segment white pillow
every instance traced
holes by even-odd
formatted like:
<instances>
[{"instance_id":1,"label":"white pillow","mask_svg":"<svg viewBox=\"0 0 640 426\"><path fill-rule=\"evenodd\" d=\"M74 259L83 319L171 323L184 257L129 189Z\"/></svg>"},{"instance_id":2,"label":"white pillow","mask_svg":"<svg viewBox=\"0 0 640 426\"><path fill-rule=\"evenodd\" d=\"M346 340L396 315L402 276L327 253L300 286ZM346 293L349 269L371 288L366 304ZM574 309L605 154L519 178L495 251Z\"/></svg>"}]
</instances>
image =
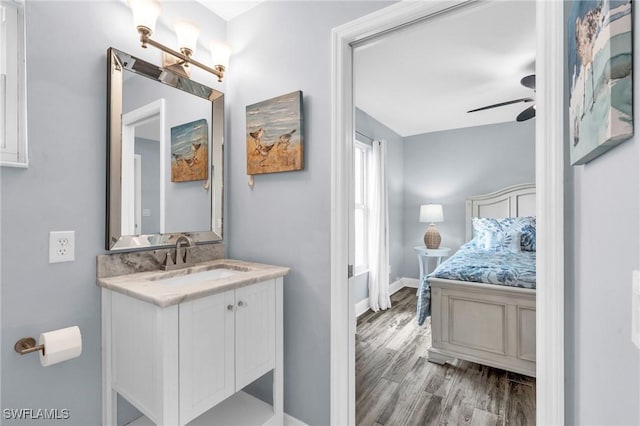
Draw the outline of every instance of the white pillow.
<instances>
[{"instance_id":1,"label":"white pillow","mask_svg":"<svg viewBox=\"0 0 640 426\"><path fill-rule=\"evenodd\" d=\"M484 230L477 235L476 244L478 248L486 250L499 251L504 251L504 250L516 253L521 251L520 243L521 235L520 231L511 231L506 233L499 231Z\"/></svg>"}]
</instances>

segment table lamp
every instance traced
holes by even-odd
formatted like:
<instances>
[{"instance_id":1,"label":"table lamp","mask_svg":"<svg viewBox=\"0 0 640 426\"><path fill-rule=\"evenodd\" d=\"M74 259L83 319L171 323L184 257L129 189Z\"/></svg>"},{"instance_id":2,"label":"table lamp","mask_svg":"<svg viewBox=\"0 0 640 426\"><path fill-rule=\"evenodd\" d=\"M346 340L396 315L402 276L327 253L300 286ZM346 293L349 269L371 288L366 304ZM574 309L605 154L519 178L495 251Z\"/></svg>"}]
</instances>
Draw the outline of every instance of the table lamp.
<instances>
[{"instance_id":1,"label":"table lamp","mask_svg":"<svg viewBox=\"0 0 640 426\"><path fill-rule=\"evenodd\" d=\"M443 222L444 219L443 214L443 208L441 204L429 204L420 206L420 212L419 221L425 223L430 223L424 237L425 246L429 249L436 249L440 247L441 237L435 226L434 222Z\"/></svg>"}]
</instances>

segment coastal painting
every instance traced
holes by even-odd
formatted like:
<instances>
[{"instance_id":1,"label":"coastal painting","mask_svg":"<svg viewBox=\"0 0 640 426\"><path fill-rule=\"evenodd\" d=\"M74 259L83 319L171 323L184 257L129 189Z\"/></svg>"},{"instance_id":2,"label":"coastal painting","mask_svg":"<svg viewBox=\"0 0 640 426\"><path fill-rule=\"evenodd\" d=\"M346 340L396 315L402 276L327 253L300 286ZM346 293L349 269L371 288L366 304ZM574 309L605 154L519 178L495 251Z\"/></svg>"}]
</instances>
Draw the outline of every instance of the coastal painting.
<instances>
[{"instance_id":1,"label":"coastal painting","mask_svg":"<svg viewBox=\"0 0 640 426\"><path fill-rule=\"evenodd\" d=\"M299 170L303 170L303 128L302 91L297 91L260 102L246 107L246 128L247 174L252 175Z\"/></svg>"},{"instance_id":2,"label":"coastal painting","mask_svg":"<svg viewBox=\"0 0 640 426\"><path fill-rule=\"evenodd\" d=\"M573 1L568 20L568 52L570 99L569 103L570 159L572 165L578 165L587 163L618 144L632 137L633 133L632 86L632 4L630 0L619 1L609 0L600 1Z\"/></svg>"},{"instance_id":3,"label":"coastal painting","mask_svg":"<svg viewBox=\"0 0 640 426\"><path fill-rule=\"evenodd\" d=\"M206 119L201 119L196 121L191 122L177 126L171 128L171 182L180 182L204 180L208 179L208 125Z\"/></svg>"}]
</instances>

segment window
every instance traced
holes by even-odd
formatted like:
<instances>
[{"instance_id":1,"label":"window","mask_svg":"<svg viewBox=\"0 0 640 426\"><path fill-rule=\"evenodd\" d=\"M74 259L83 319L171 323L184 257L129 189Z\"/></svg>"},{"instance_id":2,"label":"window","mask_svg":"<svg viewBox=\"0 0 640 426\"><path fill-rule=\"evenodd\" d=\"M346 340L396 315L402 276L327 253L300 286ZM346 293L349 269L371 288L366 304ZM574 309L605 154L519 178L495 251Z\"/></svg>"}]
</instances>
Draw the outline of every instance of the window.
<instances>
[{"instance_id":1,"label":"window","mask_svg":"<svg viewBox=\"0 0 640 426\"><path fill-rule=\"evenodd\" d=\"M369 195L369 164L371 152L371 147L356 140L354 152L355 200L355 219L354 223L355 239L355 258L354 273L357 274L368 270L368 253Z\"/></svg>"},{"instance_id":2,"label":"window","mask_svg":"<svg viewBox=\"0 0 640 426\"><path fill-rule=\"evenodd\" d=\"M27 166L26 133L26 98L24 26L24 2L17 0L0 0L0 154L0 165Z\"/></svg>"}]
</instances>

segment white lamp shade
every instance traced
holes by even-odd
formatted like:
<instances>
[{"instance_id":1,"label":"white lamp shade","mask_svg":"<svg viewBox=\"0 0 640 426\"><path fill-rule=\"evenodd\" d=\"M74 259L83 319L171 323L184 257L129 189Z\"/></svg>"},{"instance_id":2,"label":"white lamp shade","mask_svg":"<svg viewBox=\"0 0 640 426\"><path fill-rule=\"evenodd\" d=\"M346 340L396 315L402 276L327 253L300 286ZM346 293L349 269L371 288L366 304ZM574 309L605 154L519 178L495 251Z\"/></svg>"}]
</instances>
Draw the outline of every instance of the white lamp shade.
<instances>
[{"instance_id":1,"label":"white lamp shade","mask_svg":"<svg viewBox=\"0 0 640 426\"><path fill-rule=\"evenodd\" d=\"M212 41L209 45L211 52L212 58L212 62L214 66L218 65L222 66L228 70L229 58L231 51L231 47L227 44L223 42L219 41Z\"/></svg>"},{"instance_id":2,"label":"white lamp shade","mask_svg":"<svg viewBox=\"0 0 640 426\"><path fill-rule=\"evenodd\" d=\"M129 0L129 4L132 10L134 23L135 27L144 27L149 29L152 34L155 29L155 25L158 17L160 15L161 9L160 3L156 0Z\"/></svg>"},{"instance_id":3,"label":"white lamp shade","mask_svg":"<svg viewBox=\"0 0 640 426\"><path fill-rule=\"evenodd\" d=\"M185 48L191 50L192 53L194 53L196 48L198 36L199 36L200 30L197 26L189 22L183 21L179 21L174 23L173 27L176 33L178 43L178 47L181 49Z\"/></svg>"},{"instance_id":4,"label":"white lamp shade","mask_svg":"<svg viewBox=\"0 0 640 426\"><path fill-rule=\"evenodd\" d=\"M442 204L428 204L426 205L421 205L420 212L419 221L422 222L432 223L437 222L444 222L443 209Z\"/></svg>"}]
</instances>

